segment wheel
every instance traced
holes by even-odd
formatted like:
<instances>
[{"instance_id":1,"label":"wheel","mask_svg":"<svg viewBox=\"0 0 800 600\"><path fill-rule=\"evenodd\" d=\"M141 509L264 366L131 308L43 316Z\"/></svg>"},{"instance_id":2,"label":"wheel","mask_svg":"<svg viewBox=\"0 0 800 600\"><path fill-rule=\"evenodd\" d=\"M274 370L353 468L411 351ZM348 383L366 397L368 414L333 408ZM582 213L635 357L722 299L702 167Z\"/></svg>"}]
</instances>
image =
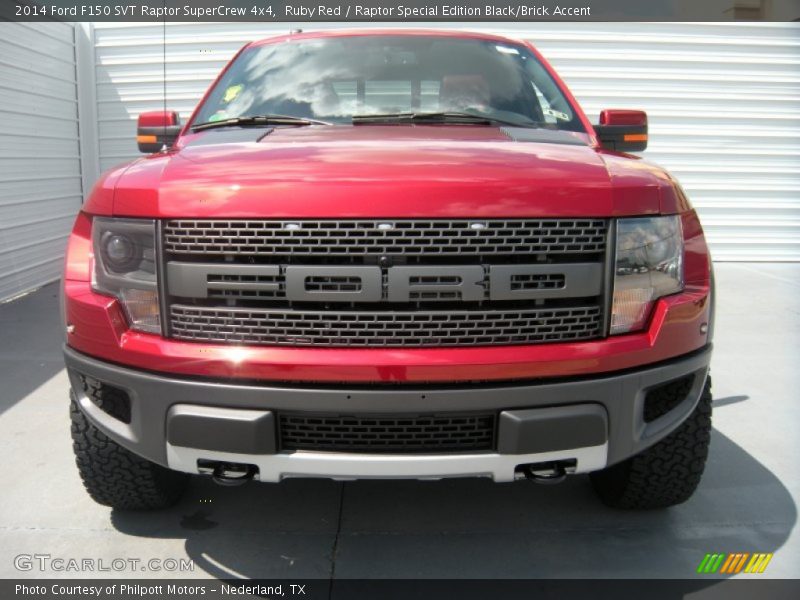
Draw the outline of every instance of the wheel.
<instances>
[{"instance_id":1,"label":"wheel","mask_svg":"<svg viewBox=\"0 0 800 600\"><path fill-rule=\"evenodd\" d=\"M74 394L70 392L71 433L76 463L85 488L91 497L100 504L123 510L148 510L164 508L174 505L180 498L188 483L189 475L167 469L134 454L110 439L90 422L78 407Z\"/></svg>"},{"instance_id":2,"label":"wheel","mask_svg":"<svg viewBox=\"0 0 800 600\"><path fill-rule=\"evenodd\" d=\"M711 380L709 376L697 405L691 415L674 431L665 438L639 454L606 469L590 474L590 478L595 490L605 504L615 508L632 509L650 509L663 508L683 503L691 497L700 482L704 469L710 442L712 405Z\"/></svg>"}]
</instances>

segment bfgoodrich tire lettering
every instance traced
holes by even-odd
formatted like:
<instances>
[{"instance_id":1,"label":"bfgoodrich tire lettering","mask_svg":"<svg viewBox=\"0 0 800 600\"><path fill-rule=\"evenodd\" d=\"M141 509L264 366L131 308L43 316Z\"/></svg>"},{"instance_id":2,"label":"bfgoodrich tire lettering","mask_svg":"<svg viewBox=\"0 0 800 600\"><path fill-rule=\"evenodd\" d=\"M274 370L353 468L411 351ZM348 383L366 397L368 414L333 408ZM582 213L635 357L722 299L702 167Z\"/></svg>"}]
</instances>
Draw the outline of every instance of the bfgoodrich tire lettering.
<instances>
[{"instance_id":1,"label":"bfgoodrich tire lettering","mask_svg":"<svg viewBox=\"0 0 800 600\"><path fill-rule=\"evenodd\" d=\"M682 503L689 499L696 489L702 476L709 449L712 407L711 380L710 376L706 382L698 404L691 415L670 435L638 455L613 466L590 475L593 487L605 504L616 508L635 509L647 509L664 508Z\"/></svg>"},{"instance_id":2,"label":"bfgoodrich tire lettering","mask_svg":"<svg viewBox=\"0 0 800 600\"><path fill-rule=\"evenodd\" d=\"M88 421L77 405L75 397L71 392L70 398L71 433L77 466L86 489L92 498L100 504L123 510L142 510L166 508L175 504L180 498L188 484L188 475L170 470L137 456L113 441Z\"/></svg>"}]
</instances>

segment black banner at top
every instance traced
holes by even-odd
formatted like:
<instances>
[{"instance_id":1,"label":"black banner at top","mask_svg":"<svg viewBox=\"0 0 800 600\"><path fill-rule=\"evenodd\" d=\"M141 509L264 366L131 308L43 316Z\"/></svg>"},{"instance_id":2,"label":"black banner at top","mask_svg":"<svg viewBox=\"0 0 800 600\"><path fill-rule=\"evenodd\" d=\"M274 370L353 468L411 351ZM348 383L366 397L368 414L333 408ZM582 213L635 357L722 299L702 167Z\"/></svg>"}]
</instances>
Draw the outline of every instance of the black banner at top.
<instances>
[{"instance_id":1,"label":"black banner at top","mask_svg":"<svg viewBox=\"0 0 800 600\"><path fill-rule=\"evenodd\" d=\"M448 22L623 21L716 21L749 20L787 21L800 19L800 0L703 0L699 2L676 2L669 0L371 0L348 2L338 0L51 0L0 0L0 21L87 21L150 22L232 21L291 22Z\"/></svg>"}]
</instances>

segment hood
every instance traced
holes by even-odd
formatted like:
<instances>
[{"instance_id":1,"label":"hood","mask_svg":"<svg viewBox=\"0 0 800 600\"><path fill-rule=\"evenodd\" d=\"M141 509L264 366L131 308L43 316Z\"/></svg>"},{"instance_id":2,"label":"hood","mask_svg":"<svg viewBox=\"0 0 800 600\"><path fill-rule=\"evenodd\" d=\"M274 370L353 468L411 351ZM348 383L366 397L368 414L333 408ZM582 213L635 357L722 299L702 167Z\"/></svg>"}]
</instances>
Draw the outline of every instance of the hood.
<instances>
[{"instance_id":1,"label":"hood","mask_svg":"<svg viewBox=\"0 0 800 600\"><path fill-rule=\"evenodd\" d=\"M138 160L119 178L114 197L113 214L124 216L223 218L266 216L271 218L474 217L611 216L618 213L615 179L636 192L625 203L625 211L640 214L659 212L658 176L643 168L628 172L618 159L612 170L606 157L581 141L576 134L548 132L539 139L536 134L515 135L513 131L493 127L442 125L372 125L360 126L210 130L184 136L175 151ZM641 162L628 157L627 162Z\"/></svg>"}]
</instances>

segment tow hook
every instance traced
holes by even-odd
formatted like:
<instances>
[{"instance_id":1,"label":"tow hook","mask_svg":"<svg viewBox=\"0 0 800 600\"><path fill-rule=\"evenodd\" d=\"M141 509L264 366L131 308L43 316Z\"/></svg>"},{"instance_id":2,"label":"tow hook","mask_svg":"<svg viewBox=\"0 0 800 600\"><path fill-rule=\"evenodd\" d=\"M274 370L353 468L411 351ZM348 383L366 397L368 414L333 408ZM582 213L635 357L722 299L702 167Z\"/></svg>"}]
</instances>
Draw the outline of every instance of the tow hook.
<instances>
[{"instance_id":1,"label":"tow hook","mask_svg":"<svg viewBox=\"0 0 800 600\"><path fill-rule=\"evenodd\" d=\"M536 483L550 485L563 482L566 478L567 474L575 471L577 462L574 460L568 460L564 461L557 461L529 464L521 466L521 470L525 478Z\"/></svg>"},{"instance_id":2,"label":"tow hook","mask_svg":"<svg viewBox=\"0 0 800 600\"><path fill-rule=\"evenodd\" d=\"M233 487L242 485L253 479L258 470L254 465L238 463L220 462L203 461L198 466L199 473L210 474L213 481L220 485L228 487Z\"/></svg>"}]
</instances>

